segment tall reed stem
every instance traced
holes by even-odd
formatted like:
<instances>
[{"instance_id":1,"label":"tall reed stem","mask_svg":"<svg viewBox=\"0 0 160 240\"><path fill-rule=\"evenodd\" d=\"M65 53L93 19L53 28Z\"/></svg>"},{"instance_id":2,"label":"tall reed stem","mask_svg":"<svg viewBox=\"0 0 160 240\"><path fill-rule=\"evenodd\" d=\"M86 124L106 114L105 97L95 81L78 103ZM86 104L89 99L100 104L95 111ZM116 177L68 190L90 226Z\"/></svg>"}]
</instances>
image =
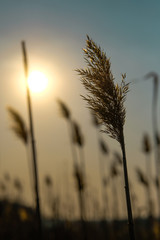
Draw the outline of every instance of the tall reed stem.
<instances>
[{"instance_id":1,"label":"tall reed stem","mask_svg":"<svg viewBox=\"0 0 160 240\"><path fill-rule=\"evenodd\" d=\"M23 42L22 40L22 51L24 64L24 68L26 81L27 101L28 108L29 122L30 126L31 142L32 151L33 169L34 178L35 190L35 196L36 208L36 212L38 224L38 239L42 239L42 229L41 218L40 207L39 192L38 179L37 162L36 148L35 143L34 132L32 116L32 112L31 101L30 92L28 84L28 65L26 49L24 40Z\"/></svg>"},{"instance_id":2,"label":"tall reed stem","mask_svg":"<svg viewBox=\"0 0 160 240\"><path fill-rule=\"evenodd\" d=\"M154 216L153 215L153 209L152 200L151 195L152 197L151 191L152 193L151 188L152 177L151 170L152 167L151 164L150 154L147 154L146 157L146 171L148 178L148 184L147 191L148 207L148 211L149 209L148 213L148 217Z\"/></svg>"},{"instance_id":3,"label":"tall reed stem","mask_svg":"<svg viewBox=\"0 0 160 240\"><path fill-rule=\"evenodd\" d=\"M124 137L123 130L121 134L121 139L120 144L122 152L123 158L123 163L124 177L125 185L126 201L127 205L128 219L128 224L129 230L130 240L135 240L134 225L132 213L131 203L130 196L129 186L128 175L127 166L126 155L125 146Z\"/></svg>"}]
</instances>

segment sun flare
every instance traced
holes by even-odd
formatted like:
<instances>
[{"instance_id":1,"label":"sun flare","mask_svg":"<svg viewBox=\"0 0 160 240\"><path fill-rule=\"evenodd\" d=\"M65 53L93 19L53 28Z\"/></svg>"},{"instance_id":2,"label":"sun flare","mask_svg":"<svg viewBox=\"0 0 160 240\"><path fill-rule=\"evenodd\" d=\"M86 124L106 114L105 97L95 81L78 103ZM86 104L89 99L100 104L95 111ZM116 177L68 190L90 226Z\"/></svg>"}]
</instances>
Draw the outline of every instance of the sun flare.
<instances>
[{"instance_id":1,"label":"sun flare","mask_svg":"<svg viewBox=\"0 0 160 240\"><path fill-rule=\"evenodd\" d=\"M47 78L42 72L38 71L32 71L29 76L28 79L28 85L31 91L35 93L37 93L41 92L45 90L48 84L48 80Z\"/></svg>"}]
</instances>

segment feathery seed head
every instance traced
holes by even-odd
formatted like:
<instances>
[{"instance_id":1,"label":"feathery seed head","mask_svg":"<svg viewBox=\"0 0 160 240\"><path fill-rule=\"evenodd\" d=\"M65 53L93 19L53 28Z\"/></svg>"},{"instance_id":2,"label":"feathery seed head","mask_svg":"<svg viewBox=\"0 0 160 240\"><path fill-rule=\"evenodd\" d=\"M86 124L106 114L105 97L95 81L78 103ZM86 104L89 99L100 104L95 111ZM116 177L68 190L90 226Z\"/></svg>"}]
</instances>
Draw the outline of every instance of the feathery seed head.
<instances>
[{"instance_id":1,"label":"feathery seed head","mask_svg":"<svg viewBox=\"0 0 160 240\"><path fill-rule=\"evenodd\" d=\"M89 107L96 115L104 127L104 132L108 133L110 136L120 142L121 142L121 135L123 131L123 128L125 120L126 111L124 107L124 104L129 87L129 83L126 84L125 81L126 76L124 73L122 76L122 80L120 85L114 83L114 79L113 75L111 71L111 66L110 59L106 55L101 49L101 48L94 43L94 41L87 36L86 47L83 51L85 56L84 58L86 62L88 67L85 69L78 69L76 70L81 77L81 80L84 86L89 93L86 97L84 95L83 97L87 102Z\"/></svg>"},{"instance_id":2,"label":"feathery seed head","mask_svg":"<svg viewBox=\"0 0 160 240\"><path fill-rule=\"evenodd\" d=\"M79 125L75 122L72 122L73 126L73 142L77 144L81 147L83 147L84 143L84 139L81 132Z\"/></svg>"},{"instance_id":3,"label":"feathery seed head","mask_svg":"<svg viewBox=\"0 0 160 240\"><path fill-rule=\"evenodd\" d=\"M64 118L69 119L70 119L70 114L71 116L70 111L64 102L58 99L57 101L60 107L61 113Z\"/></svg>"},{"instance_id":4,"label":"feathery seed head","mask_svg":"<svg viewBox=\"0 0 160 240\"><path fill-rule=\"evenodd\" d=\"M101 138L99 141L100 148L103 154L108 154L109 152L107 145L105 143Z\"/></svg>"},{"instance_id":5,"label":"feathery seed head","mask_svg":"<svg viewBox=\"0 0 160 240\"><path fill-rule=\"evenodd\" d=\"M151 145L150 140L148 134L145 134L143 138L143 149L145 153L150 153L151 149Z\"/></svg>"},{"instance_id":6,"label":"feathery seed head","mask_svg":"<svg viewBox=\"0 0 160 240\"><path fill-rule=\"evenodd\" d=\"M44 179L45 183L48 187L52 186L52 178L48 175L46 175Z\"/></svg>"},{"instance_id":7,"label":"feathery seed head","mask_svg":"<svg viewBox=\"0 0 160 240\"><path fill-rule=\"evenodd\" d=\"M19 113L11 107L8 107L7 109L10 115L12 120L13 120L13 124L12 128L16 135L26 144L28 143L28 131L25 123L23 119Z\"/></svg>"},{"instance_id":8,"label":"feathery seed head","mask_svg":"<svg viewBox=\"0 0 160 240\"><path fill-rule=\"evenodd\" d=\"M146 187L150 186L149 185L148 181L146 177L142 171L138 168L137 167L136 171L138 179L140 182L141 183Z\"/></svg>"}]
</instances>

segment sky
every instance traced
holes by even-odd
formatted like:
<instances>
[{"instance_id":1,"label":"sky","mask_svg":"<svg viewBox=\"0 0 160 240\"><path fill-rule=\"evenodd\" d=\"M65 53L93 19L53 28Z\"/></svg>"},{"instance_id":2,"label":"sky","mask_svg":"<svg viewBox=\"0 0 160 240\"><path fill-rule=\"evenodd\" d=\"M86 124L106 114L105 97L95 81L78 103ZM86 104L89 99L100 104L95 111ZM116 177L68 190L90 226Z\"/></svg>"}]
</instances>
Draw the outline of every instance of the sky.
<instances>
[{"instance_id":1,"label":"sky","mask_svg":"<svg viewBox=\"0 0 160 240\"><path fill-rule=\"evenodd\" d=\"M90 114L81 96L86 93L75 70L86 66L83 56L83 50L87 33L103 49L111 60L112 71L115 77L115 82L121 83L121 73L126 73L130 88L125 105L127 110L125 129L125 139L129 174L133 183L134 189L138 196L140 206L144 206L144 190L138 183L135 172L135 167L141 167L145 172L145 157L142 151L142 139L145 132L149 134L152 141L152 101L153 83L152 79L144 80L144 76L150 71L154 71L159 75L160 41L160 31L159 27L160 17L159 13L160 5L159 1L124 1L95 1L83 0L79 1L49 0L30 0L26 1L14 0L0 0L0 30L1 34L0 49L1 98L0 103L0 130L1 134L0 143L0 175L1 182L6 171L12 178L19 177L25 186L24 198L29 204L33 200L31 196L27 156L25 147L10 129L11 123L6 108L10 105L22 114L28 125L28 117L26 100L25 81L23 69L21 43L22 39L26 42L30 71L38 70L44 73L48 77L49 85L45 92L39 94L31 93L34 125L37 150L41 195L44 191L44 177L48 174L53 177L54 191L64 197L67 192L66 182L68 181L70 192L75 192L75 185L73 181L72 162L66 121L62 118L57 103L57 99L64 101L69 108L73 117L81 127L85 141L84 151L86 162L86 170L90 187L96 195L100 194L100 188L98 168L98 148L95 129L92 124ZM110 154L106 162L106 170L109 174L109 167L112 161L113 150L120 151L119 144L104 134L103 137L110 150ZM155 171L154 156L152 157L153 172ZM160 113L158 104L158 119Z\"/></svg>"}]
</instances>

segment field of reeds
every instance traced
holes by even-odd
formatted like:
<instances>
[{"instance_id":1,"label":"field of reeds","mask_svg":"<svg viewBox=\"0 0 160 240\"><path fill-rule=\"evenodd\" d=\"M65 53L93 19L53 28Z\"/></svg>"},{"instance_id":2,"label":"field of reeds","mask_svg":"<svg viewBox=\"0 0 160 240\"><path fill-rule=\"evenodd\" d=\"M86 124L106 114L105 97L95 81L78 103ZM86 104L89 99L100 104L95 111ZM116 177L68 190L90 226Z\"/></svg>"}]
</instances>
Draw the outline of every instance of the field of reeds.
<instances>
[{"instance_id":1,"label":"field of reeds","mask_svg":"<svg viewBox=\"0 0 160 240\"><path fill-rule=\"evenodd\" d=\"M95 182L100 182L98 192L94 189L94 183L90 183L89 175L92 175L92 170L88 175L87 164L87 158L85 146L85 135L80 122L75 120L72 108L60 97L56 101L59 111L59 122L63 118L62 126L65 122L67 135L65 137L68 143L72 164L71 168L74 187L69 184L67 173L67 167L63 169L65 180L65 197L62 198L58 191L55 191L54 184L56 180L54 175L46 175L43 180L43 192L39 192L38 163L38 151L36 145L32 115L32 108L30 92L27 82L28 76L28 62L26 44L22 41L22 52L24 68L24 73L26 80L27 104L28 109L29 125L15 106L9 106L6 110L10 118L11 131L21 142L25 148L28 162L28 169L30 180L30 186L34 201L34 206L26 206L24 199L25 197L23 193L25 186L19 178L12 179L7 172L1 177L0 188L0 239L73 239L82 239L86 240L93 239L107 239L111 240L118 239L142 239L146 240L153 239L160 239L160 138L158 130L157 110L158 88L158 76L155 72L151 72L146 75L144 80L153 79L152 125L153 123L153 140L146 130L140 141L141 145L140 147L145 157L145 168L136 167L133 171L136 177L138 183L141 187L145 201L140 203L136 191L135 185L128 170L128 163L124 129L127 112L125 107L125 103L131 84L126 81L126 75L122 74L120 84L116 84L111 69L111 62L102 49L87 35L86 45L84 51L84 58L87 66L83 69L76 68L77 76L88 93L82 97L87 104L92 126L95 133L97 144L97 172ZM115 150L111 150L105 136L111 137L114 141L118 143L119 151ZM156 167L156 174L153 174L152 167L153 159ZM156 192L156 198L153 198L153 192ZM151 157L154 153L154 159ZM41 201L43 195L43 204Z\"/></svg>"}]
</instances>

